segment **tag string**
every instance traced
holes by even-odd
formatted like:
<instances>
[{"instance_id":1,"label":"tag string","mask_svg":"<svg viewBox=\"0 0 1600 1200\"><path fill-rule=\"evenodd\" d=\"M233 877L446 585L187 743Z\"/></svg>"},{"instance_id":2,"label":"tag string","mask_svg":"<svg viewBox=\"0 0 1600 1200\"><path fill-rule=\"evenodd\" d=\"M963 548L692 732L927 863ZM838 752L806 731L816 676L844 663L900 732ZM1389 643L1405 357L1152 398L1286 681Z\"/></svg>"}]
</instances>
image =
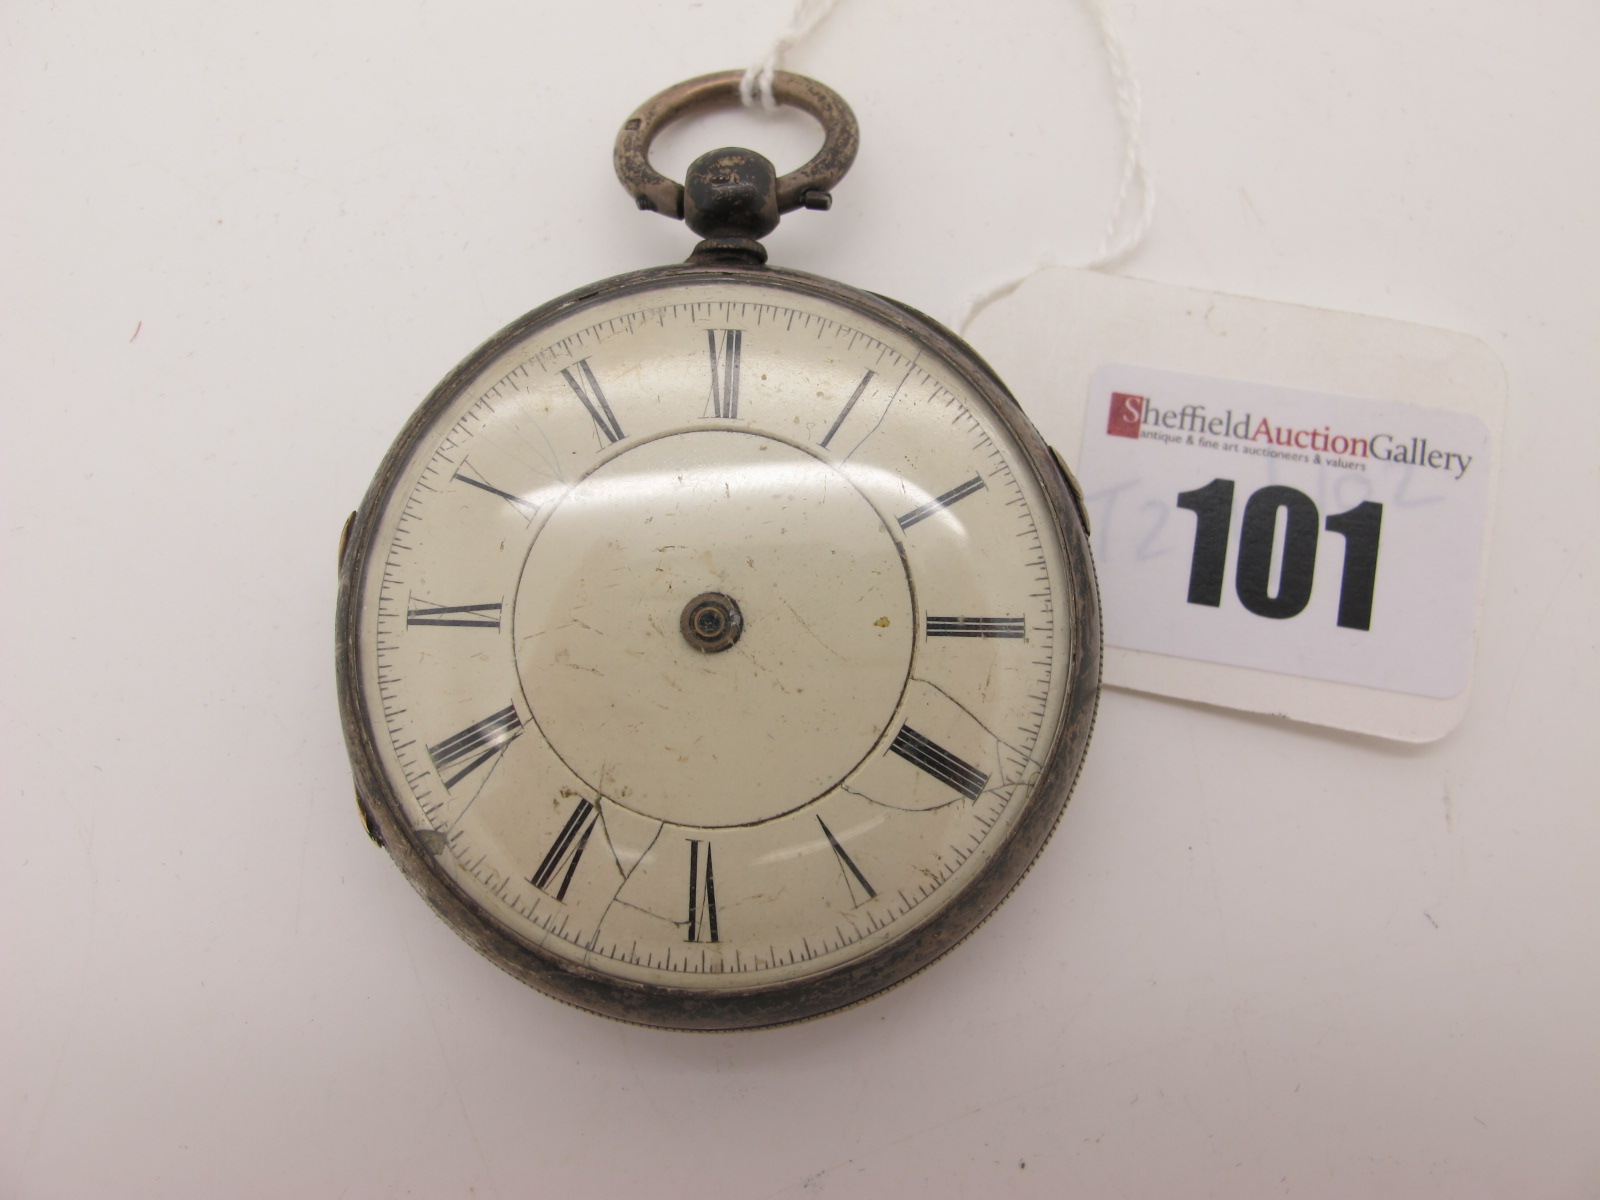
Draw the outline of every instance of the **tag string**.
<instances>
[{"instance_id":1,"label":"tag string","mask_svg":"<svg viewBox=\"0 0 1600 1200\"><path fill-rule=\"evenodd\" d=\"M777 107L772 90L773 75L781 66L784 55L813 31L835 7L840 0L798 0L789 21L763 58L748 68L741 81L740 90L741 101L746 108L758 105L765 110L772 111Z\"/></svg>"},{"instance_id":2,"label":"tag string","mask_svg":"<svg viewBox=\"0 0 1600 1200\"><path fill-rule=\"evenodd\" d=\"M1144 243L1152 226L1155 200L1154 185L1144 160L1141 130L1142 105L1139 87L1131 68L1125 46L1111 18L1106 0L1080 0L1092 16L1111 77L1116 114L1122 131L1123 157L1117 192L1100 245L1088 259L1066 264L1049 255L1028 271L977 294L969 301L955 327L962 333L977 315L995 302L1017 290L1023 283L1045 269L1062 265L1100 271L1121 262ZM772 79L788 51L808 36L834 9L840 0L798 0L789 21L765 55L745 72L739 91L744 105L773 110Z\"/></svg>"}]
</instances>

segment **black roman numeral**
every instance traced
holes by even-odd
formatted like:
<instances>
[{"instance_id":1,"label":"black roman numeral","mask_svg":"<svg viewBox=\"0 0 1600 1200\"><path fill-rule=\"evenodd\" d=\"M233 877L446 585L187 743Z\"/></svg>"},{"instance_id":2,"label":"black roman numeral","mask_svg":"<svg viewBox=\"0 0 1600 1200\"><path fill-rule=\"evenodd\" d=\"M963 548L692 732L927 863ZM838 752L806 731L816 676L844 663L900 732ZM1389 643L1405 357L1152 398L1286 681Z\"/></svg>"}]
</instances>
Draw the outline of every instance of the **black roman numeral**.
<instances>
[{"instance_id":1,"label":"black roman numeral","mask_svg":"<svg viewBox=\"0 0 1600 1200\"><path fill-rule=\"evenodd\" d=\"M898 522L903 531L912 526L974 493L985 488L985 484L981 477L977 476L951 489L925 504L899 517Z\"/></svg>"},{"instance_id":2,"label":"black roman numeral","mask_svg":"<svg viewBox=\"0 0 1600 1200\"><path fill-rule=\"evenodd\" d=\"M858 906L868 900L875 898L877 894L857 865L846 852L819 814L817 819L845 875L846 883L854 905ZM856 899L856 884L865 891L865 898L858 900Z\"/></svg>"},{"instance_id":3,"label":"black roman numeral","mask_svg":"<svg viewBox=\"0 0 1600 1200\"><path fill-rule=\"evenodd\" d=\"M586 798L581 798L577 807L565 824L529 882L541 890L553 895L557 901L563 901L584 851L598 821L598 809ZM550 884L559 871L561 875L556 889L552 894Z\"/></svg>"},{"instance_id":4,"label":"black roman numeral","mask_svg":"<svg viewBox=\"0 0 1600 1200\"><path fill-rule=\"evenodd\" d=\"M825 449L838 431L860 399L876 372L868 370L821 441L820 445Z\"/></svg>"},{"instance_id":5,"label":"black roman numeral","mask_svg":"<svg viewBox=\"0 0 1600 1200\"><path fill-rule=\"evenodd\" d=\"M571 368L562 369L561 373L589 414L602 435L612 444L621 440L624 434L601 389L587 359L577 361Z\"/></svg>"},{"instance_id":6,"label":"black roman numeral","mask_svg":"<svg viewBox=\"0 0 1600 1200\"><path fill-rule=\"evenodd\" d=\"M471 467L467 460L463 460L459 469L453 474L452 478L502 499L530 516L536 515L539 510L539 505L494 486L478 475L475 469Z\"/></svg>"},{"instance_id":7,"label":"black roman numeral","mask_svg":"<svg viewBox=\"0 0 1600 1200\"><path fill-rule=\"evenodd\" d=\"M987 617L927 616L926 621L926 636L930 636L1022 639L1026 637L1025 617Z\"/></svg>"},{"instance_id":8,"label":"black roman numeral","mask_svg":"<svg viewBox=\"0 0 1600 1200\"><path fill-rule=\"evenodd\" d=\"M407 626L451 627L500 629L502 603L493 603L451 606L433 606L419 605L414 600L407 614Z\"/></svg>"},{"instance_id":9,"label":"black roman numeral","mask_svg":"<svg viewBox=\"0 0 1600 1200\"><path fill-rule=\"evenodd\" d=\"M718 932L711 842L689 839L690 857L687 932L686 940L690 942L719 942Z\"/></svg>"},{"instance_id":10,"label":"black roman numeral","mask_svg":"<svg viewBox=\"0 0 1600 1200\"><path fill-rule=\"evenodd\" d=\"M514 708L508 706L428 748L428 753L448 789L493 757L521 732L522 724Z\"/></svg>"},{"instance_id":11,"label":"black roman numeral","mask_svg":"<svg viewBox=\"0 0 1600 1200\"><path fill-rule=\"evenodd\" d=\"M713 416L724 419L735 419L738 415L738 410L743 330L713 330L707 329L711 377L711 400Z\"/></svg>"},{"instance_id":12,"label":"black roman numeral","mask_svg":"<svg viewBox=\"0 0 1600 1200\"><path fill-rule=\"evenodd\" d=\"M986 787L989 776L914 730L908 725L904 725L896 736L889 749L971 800L977 800Z\"/></svg>"}]
</instances>

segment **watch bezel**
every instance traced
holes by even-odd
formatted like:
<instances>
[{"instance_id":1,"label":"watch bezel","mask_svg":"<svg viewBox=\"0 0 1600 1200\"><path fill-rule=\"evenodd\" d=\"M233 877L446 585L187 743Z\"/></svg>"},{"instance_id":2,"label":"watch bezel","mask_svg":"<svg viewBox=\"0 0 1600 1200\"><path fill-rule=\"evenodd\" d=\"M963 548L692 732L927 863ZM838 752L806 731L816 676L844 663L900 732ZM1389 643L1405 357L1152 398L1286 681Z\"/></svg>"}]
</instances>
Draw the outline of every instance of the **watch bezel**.
<instances>
[{"instance_id":1,"label":"watch bezel","mask_svg":"<svg viewBox=\"0 0 1600 1200\"><path fill-rule=\"evenodd\" d=\"M940 959L981 925L1014 890L1048 842L1069 800L1093 728L1099 691L1101 644L1098 598L1086 531L1069 477L1004 385L983 360L951 331L906 305L819 276L762 265L690 263L629 272L573 291L523 315L469 354L423 401L393 442L353 518L341 547L336 633L337 685L341 716L360 805L370 832L438 915L487 959L541 992L594 1013L635 1024L690 1030L729 1030L775 1026L820 1016L879 995ZM863 956L804 978L744 988L699 990L635 982L587 968L528 941L495 920L455 882L411 826L381 765L373 723L359 662L364 571L387 500L412 452L466 387L496 356L546 325L619 297L685 282L763 284L840 304L894 329L936 357L979 396L1015 442L1045 501L1049 522L1060 538L1066 575L1063 602L1070 606L1066 695L1042 760L1046 765L1020 816L990 850L988 860L936 914Z\"/></svg>"}]
</instances>

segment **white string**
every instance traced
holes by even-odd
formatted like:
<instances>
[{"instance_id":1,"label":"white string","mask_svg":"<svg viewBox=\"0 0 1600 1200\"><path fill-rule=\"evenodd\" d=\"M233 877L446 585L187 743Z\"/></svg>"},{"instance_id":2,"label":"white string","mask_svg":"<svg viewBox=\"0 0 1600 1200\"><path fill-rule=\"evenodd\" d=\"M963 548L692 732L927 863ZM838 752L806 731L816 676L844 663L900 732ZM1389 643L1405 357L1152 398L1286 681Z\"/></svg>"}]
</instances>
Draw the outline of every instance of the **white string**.
<instances>
[{"instance_id":1,"label":"white string","mask_svg":"<svg viewBox=\"0 0 1600 1200\"><path fill-rule=\"evenodd\" d=\"M1117 264L1144 243L1153 222L1155 195L1153 183L1144 162L1141 129L1142 102L1138 85L1130 67L1126 49L1112 21L1105 0L1082 0L1092 15L1107 59L1115 95L1115 106L1124 141L1124 155L1117 194L1099 247L1089 259L1064 265L1051 254L1023 274L987 289L970 300L954 328L962 334L977 316L995 302L1015 292L1024 283L1045 269L1066 265L1095 271ZM1135 193L1138 198L1137 210L1130 221L1128 211Z\"/></svg>"},{"instance_id":2,"label":"white string","mask_svg":"<svg viewBox=\"0 0 1600 1200\"><path fill-rule=\"evenodd\" d=\"M1117 193L1099 248L1087 260L1063 265L1050 254L1028 271L978 294L969 302L955 328L962 333L974 318L996 301L1016 291L1023 283L1045 269L1065 265L1094 270L1108 268L1126 258L1146 240L1153 221L1155 195L1153 183L1144 161L1141 128L1142 105L1139 87L1130 66L1125 46L1113 22L1105 0L1081 0L1093 18L1107 62L1114 91L1116 111L1123 138L1124 152ZM763 58L747 69L741 81L740 94L745 107L776 108L771 84L785 54L814 30L840 0L797 0L789 22ZM1138 205L1129 216L1135 197Z\"/></svg>"},{"instance_id":3,"label":"white string","mask_svg":"<svg viewBox=\"0 0 1600 1200\"><path fill-rule=\"evenodd\" d=\"M1125 46L1112 22L1104 0L1084 0L1091 10L1106 54L1115 92L1116 109L1124 140L1124 160L1117 194L1101 245L1094 257L1081 265L1088 269L1097 269L1117 262L1142 244L1151 229L1154 209L1154 188L1144 161L1141 130L1142 104L1139 87L1130 66ZM1139 207L1132 224L1118 234L1119 228L1125 224L1129 198L1135 190L1139 196Z\"/></svg>"},{"instance_id":4,"label":"white string","mask_svg":"<svg viewBox=\"0 0 1600 1200\"><path fill-rule=\"evenodd\" d=\"M754 107L758 101L763 110L771 111L777 107L772 90L773 77L787 51L810 34L834 8L840 0L798 0L789 22L764 57L745 71L740 86L741 101L747 107Z\"/></svg>"}]
</instances>

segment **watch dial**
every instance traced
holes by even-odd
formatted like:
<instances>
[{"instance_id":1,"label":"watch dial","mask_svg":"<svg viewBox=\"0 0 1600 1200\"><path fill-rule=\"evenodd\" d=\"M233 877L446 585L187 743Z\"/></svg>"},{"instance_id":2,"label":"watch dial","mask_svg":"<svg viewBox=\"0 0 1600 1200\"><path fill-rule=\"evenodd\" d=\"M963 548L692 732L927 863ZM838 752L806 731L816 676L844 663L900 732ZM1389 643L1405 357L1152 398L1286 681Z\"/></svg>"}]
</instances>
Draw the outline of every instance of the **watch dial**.
<instances>
[{"instance_id":1,"label":"watch dial","mask_svg":"<svg viewBox=\"0 0 1600 1200\"><path fill-rule=\"evenodd\" d=\"M856 305L776 273L670 272L515 325L446 381L402 438L364 513L348 608L349 675L377 799L417 862L491 931L540 960L642 992L791 992L873 957L946 916L1012 837L1060 744L1074 674L1074 609L1059 514L992 385L916 335L916 319Z\"/></svg>"}]
</instances>

